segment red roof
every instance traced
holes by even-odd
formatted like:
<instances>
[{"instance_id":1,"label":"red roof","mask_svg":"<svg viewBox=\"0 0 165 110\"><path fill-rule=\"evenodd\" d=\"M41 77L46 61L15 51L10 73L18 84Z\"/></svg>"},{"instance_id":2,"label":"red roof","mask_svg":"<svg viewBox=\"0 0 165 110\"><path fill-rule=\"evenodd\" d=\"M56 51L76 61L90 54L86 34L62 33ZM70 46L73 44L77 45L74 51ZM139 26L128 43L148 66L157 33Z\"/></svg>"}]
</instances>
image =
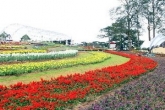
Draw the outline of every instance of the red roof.
<instances>
[{"instance_id":1,"label":"red roof","mask_svg":"<svg viewBox=\"0 0 165 110\"><path fill-rule=\"evenodd\" d=\"M117 44L114 42L110 42L110 44Z\"/></svg>"}]
</instances>

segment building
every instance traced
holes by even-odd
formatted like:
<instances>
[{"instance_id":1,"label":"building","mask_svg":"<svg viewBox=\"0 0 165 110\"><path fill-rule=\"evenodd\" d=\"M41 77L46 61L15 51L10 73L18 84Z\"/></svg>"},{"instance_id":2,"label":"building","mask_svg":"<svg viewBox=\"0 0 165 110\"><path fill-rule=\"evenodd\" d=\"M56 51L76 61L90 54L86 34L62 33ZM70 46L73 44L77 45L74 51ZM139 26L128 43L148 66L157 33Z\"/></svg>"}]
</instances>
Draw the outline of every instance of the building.
<instances>
[{"instance_id":1,"label":"building","mask_svg":"<svg viewBox=\"0 0 165 110\"><path fill-rule=\"evenodd\" d=\"M71 43L72 40L70 36L65 35L65 34L52 31L41 29L29 26L22 25L18 24L11 24L9 25L2 30L10 35L13 41L20 41L23 35L27 34L30 38L32 43L33 42L37 42L48 41L53 42L57 41L61 42L65 42L66 45L72 44Z\"/></svg>"}]
</instances>

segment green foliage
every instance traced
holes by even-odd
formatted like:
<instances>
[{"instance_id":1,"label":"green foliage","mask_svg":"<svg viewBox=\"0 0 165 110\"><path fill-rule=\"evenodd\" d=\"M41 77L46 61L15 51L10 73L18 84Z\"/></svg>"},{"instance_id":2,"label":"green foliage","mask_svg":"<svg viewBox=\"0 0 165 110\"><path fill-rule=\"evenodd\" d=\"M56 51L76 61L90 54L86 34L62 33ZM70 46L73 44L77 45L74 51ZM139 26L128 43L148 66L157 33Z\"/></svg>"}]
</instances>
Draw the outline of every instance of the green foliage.
<instances>
[{"instance_id":1,"label":"green foliage","mask_svg":"<svg viewBox=\"0 0 165 110\"><path fill-rule=\"evenodd\" d=\"M105 60L110 58L110 55L105 53L99 52L91 52L91 55L89 57L81 58L77 59L79 58L71 59L73 60L68 59L58 60L60 61L55 60L40 62L28 62L20 64L6 65L5 65L2 67L0 67L0 74L1 76L8 75L17 75L25 73L30 73L36 71L43 71L51 69L57 69L61 68L74 66L77 65L93 64L97 63L102 62Z\"/></svg>"},{"instance_id":2,"label":"green foliage","mask_svg":"<svg viewBox=\"0 0 165 110\"><path fill-rule=\"evenodd\" d=\"M110 41L116 41L116 43L117 47L121 50L123 50L124 46L126 48L128 48L128 31L131 37L132 44L134 47L138 47L138 44L139 42L139 45L141 45L143 41L138 42L138 38L137 40L137 36L136 36L138 31L136 29L132 29L128 30L127 27L126 19L122 18L121 19L117 19L115 23L111 23L113 24L111 26L107 26L107 27L100 30L106 34L104 35L110 38Z\"/></svg>"},{"instance_id":3,"label":"green foliage","mask_svg":"<svg viewBox=\"0 0 165 110\"><path fill-rule=\"evenodd\" d=\"M65 76L69 74L76 73L85 73L87 71L98 69L100 69L104 67L119 65L123 64L124 63L125 63L131 59L120 56L112 54L110 54L111 56L111 58L99 63L94 64L82 65L75 66L71 67L56 69L51 70L51 69L47 71L43 71L41 72L37 71L37 74L23 74L18 77L19 76L8 76L8 78L0 77L0 82L3 86L4 85L8 86L14 83L19 82L28 83L34 81L39 81L41 77L47 80L50 80L52 78L58 77L62 75L63 76ZM91 52L82 52L76 57L78 58L82 58L89 57ZM68 58L71 59L75 59L73 58Z\"/></svg>"},{"instance_id":4,"label":"green foliage","mask_svg":"<svg viewBox=\"0 0 165 110\"><path fill-rule=\"evenodd\" d=\"M22 35L21 41L26 41L30 40L30 38L26 33L23 37Z\"/></svg>"},{"instance_id":5,"label":"green foliage","mask_svg":"<svg viewBox=\"0 0 165 110\"><path fill-rule=\"evenodd\" d=\"M5 32L4 32L0 34L0 40L6 40L6 38L10 35Z\"/></svg>"},{"instance_id":6,"label":"green foliage","mask_svg":"<svg viewBox=\"0 0 165 110\"><path fill-rule=\"evenodd\" d=\"M66 58L76 56L78 51L74 50L72 51L64 51L58 52L42 53L33 53L17 54L0 54L0 63L9 62L14 62L21 61L19 62L28 61L37 61L48 60L52 60Z\"/></svg>"},{"instance_id":7,"label":"green foliage","mask_svg":"<svg viewBox=\"0 0 165 110\"><path fill-rule=\"evenodd\" d=\"M130 50L130 46L134 45L136 47L140 47L143 41L139 40L139 36L143 33L142 29L144 25L144 19L146 19L148 23L147 30L148 28L149 38L150 39L151 39L150 34L151 29L153 32L153 37L155 37L155 33L156 31L159 32L164 33L165 28L163 28L163 26L165 19L165 12L164 8L165 2L164 0L119 0L121 1L121 5L110 10L110 15L111 19L116 20L111 26L107 26L106 28L101 29L101 32L104 32L104 34L98 36L101 37L109 37L109 41L113 39L114 41L118 41L117 45L119 46L117 47L121 47L122 38L123 38L123 32L124 33L126 37L124 39L126 38L128 40L127 45L128 46Z\"/></svg>"}]
</instances>

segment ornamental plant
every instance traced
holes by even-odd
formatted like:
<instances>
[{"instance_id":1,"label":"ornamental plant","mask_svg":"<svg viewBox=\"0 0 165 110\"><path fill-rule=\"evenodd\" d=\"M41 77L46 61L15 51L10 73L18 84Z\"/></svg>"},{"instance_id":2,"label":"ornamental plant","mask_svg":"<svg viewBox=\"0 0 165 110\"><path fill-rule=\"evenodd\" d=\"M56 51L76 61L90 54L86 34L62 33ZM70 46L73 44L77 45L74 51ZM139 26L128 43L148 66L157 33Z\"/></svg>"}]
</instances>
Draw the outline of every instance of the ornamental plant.
<instances>
[{"instance_id":1,"label":"ornamental plant","mask_svg":"<svg viewBox=\"0 0 165 110\"><path fill-rule=\"evenodd\" d=\"M2 50L6 50L11 49L11 50L20 49L24 49L25 47L26 46L22 46L10 45L0 45L0 49Z\"/></svg>"},{"instance_id":2,"label":"ornamental plant","mask_svg":"<svg viewBox=\"0 0 165 110\"><path fill-rule=\"evenodd\" d=\"M14 64L8 64L1 66L0 67L0 76L11 75L17 75L25 73L30 73L36 71L43 71L51 69L57 69L67 67L78 65L82 65L89 64L98 63L103 61L111 57L110 56L110 55L103 52L91 52L91 55L87 57L83 58L66 59L58 60L54 60L38 62L30 62Z\"/></svg>"},{"instance_id":3,"label":"ornamental plant","mask_svg":"<svg viewBox=\"0 0 165 110\"><path fill-rule=\"evenodd\" d=\"M47 51L46 50L42 50L32 49L20 49L18 50L3 51L0 51L0 54L7 54L20 53L46 53Z\"/></svg>"},{"instance_id":4,"label":"ornamental plant","mask_svg":"<svg viewBox=\"0 0 165 110\"><path fill-rule=\"evenodd\" d=\"M78 109L83 110L116 110L114 109L121 110L165 110L165 78L164 69L165 61L164 57L160 57L158 58L156 57L152 58L159 63L159 65L151 74L147 74L136 80L134 80L122 87L118 90L115 90L113 95L109 96L105 96L105 97L99 100L92 105L92 104L87 107L82 107Z\"/></svg>"},{"instance_id":5,"label":"ornamental plant","mask_svg":"<svg viewBox=\"0 0 165 110\"><path fill-rule=\"evenodd\" d=\"M35 81L28 84L24 84L20 82L9 87L8 87L1 85L0 88L0 109L5 109L9 110L18 109L16 110L23 109L21 110L27 109L27 110L31 109L35 109L52 110L52 109L61 110L71 107L80 102L83 102L87 100L87 96L93 95L91 96L93 96L102 94L114 87L117 84L119 84L131 78L133 78L152 70L157 66L156 62L150 59L145 57L141 57L133 55L122 53L115 52L115 53L116 54L128 57L131 59L126 63L121 65L106 67L107 68L97 69L92 71L88 71L83 74L75 73L74 75L62 76L48 80L41 79L41 81L35 82ZM110 51L105 51L109 53L114 53L114 52Z\"/></svg>"},{"instance_id":6,"label":"ornamental plant","mask_svg":"<svg viewBox=\"0 0 165 110\"><path fill-rule=\"evenodd\" d=\"M37 61L42 60L55 59L64 58L76 56L78 52L77 50L68 50L64 51L53 52L45 53L21 53L5 54L0 54L0 62L9 62L24 61Z\"/></svg>"}]
</instances>

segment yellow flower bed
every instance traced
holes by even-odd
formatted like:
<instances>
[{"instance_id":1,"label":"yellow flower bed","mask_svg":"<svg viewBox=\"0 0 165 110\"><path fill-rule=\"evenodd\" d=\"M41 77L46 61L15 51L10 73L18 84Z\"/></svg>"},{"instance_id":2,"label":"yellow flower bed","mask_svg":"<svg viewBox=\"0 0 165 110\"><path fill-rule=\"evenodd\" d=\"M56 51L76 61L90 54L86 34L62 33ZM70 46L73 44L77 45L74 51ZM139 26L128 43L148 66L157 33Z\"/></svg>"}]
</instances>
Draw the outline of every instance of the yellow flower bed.
<instances>
[{"instance_id":1,"label":"yellow flower bed","mask_svg":"<svg viewBox=\"0 0 165 110\"><path fill-rule=\"evenodd\" d=\"M85 58L80 58L68 59L58 60L54 60L42 62L29 62L21 64L6 65L0 66L0 73L1 77L3 75L14 75L19 74L28 73L36 71L42 71L50 69L54 69L59 68L68 67L81 64L83 65L87 64L98 63L103 61L111 57L110 56L110 55L106 53L102 52L90 52L92 53L91 56L89 56Z\"/></svg>"},{"instance_id":2,"label":"yellow flower bed","mask_svg":"<svg viewBox=\"0 0 165 110\"><path fill-rule=\"evenodd\" d=\"M20 49L21 47L21 49L25 48L25 46L21 46L13 45L0 45L0 48L14 48L18 49L16 48Z\"/></svg>"},{"instance_id":3,"label":"yellow flower bed","mask_svg":"<svg viewBox=\"0 0 165 110\"><path fill-rule=\"evenodd\" d=\"M19 53L45 53L46 51L47 50L43 50L29 49L22 49L20 50L5 51L0 51L0 54L6 54Z\"/></svg>"}]
</instances>

